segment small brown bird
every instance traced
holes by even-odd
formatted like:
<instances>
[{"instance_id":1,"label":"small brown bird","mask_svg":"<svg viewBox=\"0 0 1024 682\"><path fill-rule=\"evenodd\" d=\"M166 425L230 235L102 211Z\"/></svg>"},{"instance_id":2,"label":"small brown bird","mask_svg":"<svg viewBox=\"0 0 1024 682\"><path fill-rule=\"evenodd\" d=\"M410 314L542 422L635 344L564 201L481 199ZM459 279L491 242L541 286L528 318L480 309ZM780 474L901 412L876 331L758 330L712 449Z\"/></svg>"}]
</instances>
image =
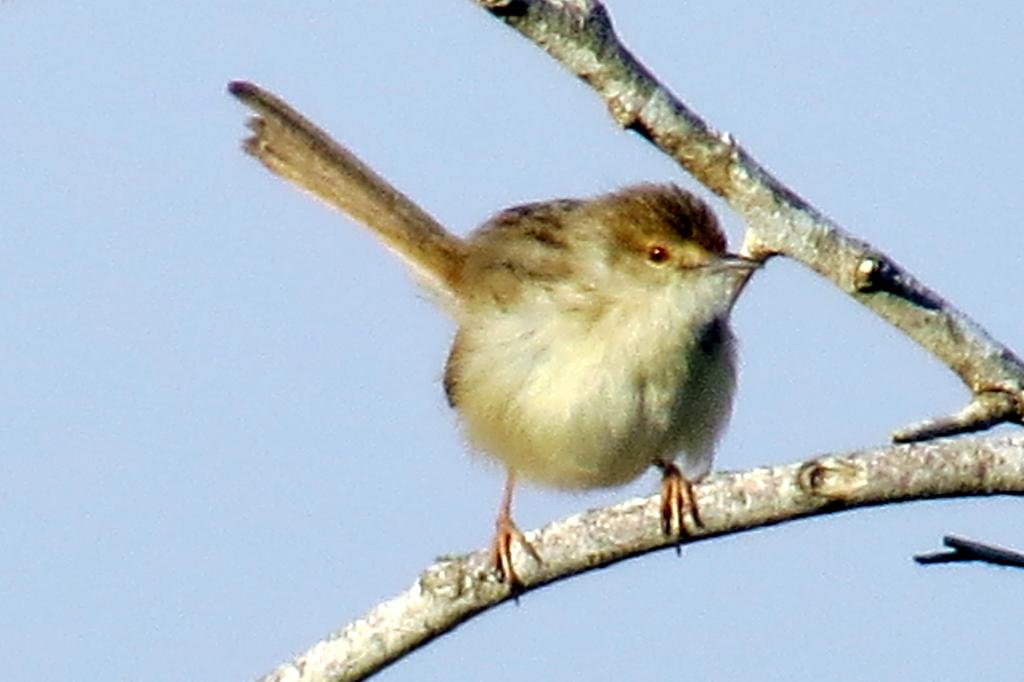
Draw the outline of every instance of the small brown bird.
<instances>
[{"instance_id":1,"label":"small brown bird","mask_svg":"<svg viewBox=\"0 0 1024 682\"><path fill-rule=\"evenodd\" d=\"M666 533L686 534L684 516L701 525L690 483L709 472L715 443L729 417L735 384L735 349L728 316L736 297L758 263L727 253L725 238L712 211L698 198L674 185L643 184L585 200L563 199L523 205L502 211L465 239L455 236L351 154L275 96L249 83L233 82L228 89L257 112L244 148L273 172L307 190L370 228L409 265L415 276L457 323L458 329L444 375L444 390L474 448L503 462L508 473L492 547L495 565L510 585L519 582L510 559L513 537L532 552L511 519L512 491L517 477L555 488L586 489L627 484L653 465L662 471L662 524Z\"/></svg>"}]
</instances>

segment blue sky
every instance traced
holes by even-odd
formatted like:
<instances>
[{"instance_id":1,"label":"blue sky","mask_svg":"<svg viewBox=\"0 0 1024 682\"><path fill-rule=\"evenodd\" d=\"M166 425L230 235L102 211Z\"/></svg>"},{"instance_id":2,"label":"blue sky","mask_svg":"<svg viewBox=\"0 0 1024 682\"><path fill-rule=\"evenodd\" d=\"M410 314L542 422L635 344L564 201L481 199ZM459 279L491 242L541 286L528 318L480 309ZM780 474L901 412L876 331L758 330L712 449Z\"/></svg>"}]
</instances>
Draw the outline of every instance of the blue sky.
<instances>
[{"instance_id":1,"label":"blue sky","mask_svg":"<svg viewBox=\"0 0 1024 682\"><path fill-rule=\"evenodd\" d=\"M468 2L202 3L0 3L0 133L5 161L0 167L0 544L0 677L7 679L222 680L254 678L408 585L435 556L485 545L502 484L499 470L465 450L439 384L452 326L416 290L394 258L357 227L276 179L238 151L246 112L223 89L229 79L251 78L281 94L457 232L464 233L503 206L559 196L586 196L641 180L693 182L640 139L615 129L598 99L533 46ZM608 4L623 40L681 97L827 215L884 250L1019 352L1023 352L1024 234L1019 225L1024 8L1006 3L688 3L619 1ZM652 555L546 589L480 617L380 675L385 680L660 677L678 665L690 679L1019 679L1020 572L977 566L918 568L909 558L953 533L1024 547L1020 501L1005 498L924 503L815 519ZM717 455L717 468L742 469L884 442L892 428L960 407L967 395L954 377L923 351L795 263L775 261L753 281L734 313L743 362L735 417ZM516 516L524 528L657 489L653 474L625 488L584 495L523 489ZM743 224L716 200L734 245Z\"/></svg>"}]
</instances>

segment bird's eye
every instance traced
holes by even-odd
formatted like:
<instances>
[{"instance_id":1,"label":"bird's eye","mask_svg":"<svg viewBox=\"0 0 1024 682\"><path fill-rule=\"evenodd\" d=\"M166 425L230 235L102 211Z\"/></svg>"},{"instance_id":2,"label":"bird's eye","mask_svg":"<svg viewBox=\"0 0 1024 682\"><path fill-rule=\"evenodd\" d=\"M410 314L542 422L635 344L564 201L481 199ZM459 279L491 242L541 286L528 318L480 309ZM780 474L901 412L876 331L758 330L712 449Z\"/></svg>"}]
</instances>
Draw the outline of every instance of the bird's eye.
<instances>
[{"instance_id":1,"label":"bird's eye","mask_svg":"<svg viewBox=\"0 0 1024 682\"><path fill-rule=\"evenodd\" d=\"M660 245L653 245L648 248L647 255L649 262L656 264L660 264L669 260L670 256L669 250L665 247Z\"/></svg>"}]
</instances>

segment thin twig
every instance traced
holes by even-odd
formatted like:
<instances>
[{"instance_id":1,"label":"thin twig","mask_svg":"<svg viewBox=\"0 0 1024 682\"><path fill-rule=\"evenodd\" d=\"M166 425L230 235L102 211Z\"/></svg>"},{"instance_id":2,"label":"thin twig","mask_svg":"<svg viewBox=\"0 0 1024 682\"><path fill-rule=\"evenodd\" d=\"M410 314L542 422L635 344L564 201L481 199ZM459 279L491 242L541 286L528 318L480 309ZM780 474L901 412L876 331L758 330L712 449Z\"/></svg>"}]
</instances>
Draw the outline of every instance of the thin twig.
<instances>
[{"instance_id":1,"label":"thin twig","mask_svg":"<svg viewBox=\"0 0 1024 682\"><path fill-rule=\"evenodd\" d=\"M940 497L1024 494L1024 435L1012 438L962 439L892 446L840 455L827 455L805 462L743 472L715 474L694 487L705 527L695 530L693 541L860 507ZM263 682L349 681L364 678L478 614L511 598L509 588L494 574L487 551L446 558L427 568L408 591L375 607L364 616L263 678ZM659 496L582 513L525 535L543 561L538 563L522 552L513 552L514 568L523 585L520 597L537 587L676 544L661 533Z\"/></svg>"},{"instance_id":2,"label":"thin twig","mask_svg":"<svg viewBox=\"0 0 1024 682\"><path fill-rule=\"evenodd\" d=\"M895 431L894 441L905 442L981 430L1003 422L1024 423L1024 362L968 317L918 281L892 259L866 243L851 236L758 164L730 134L716 131L656 79L618 40L605 7L598 0L473 0L525 36L591 86L603 98L616 123L645 137L710 189L724 198L748 223L743 252L758 259L780 254L804 263L926 348L958 375L974 395L969 405L955 415L935 418Z\"/></svg>"},{"instance_id":3,"label":"thin twig","mask_svg":"<svg viewBox=\"0 0 1024 682\"><path fill-rule=\"evenodd\" d=\"M944 545L953 550L914 556L915 561L920 564L954 563L972 561L979 561L997 565L1024 568L1024 553L1014 551L1009 549L956 536L948 535L943 539Z\"/></svg>"}]
</instances>

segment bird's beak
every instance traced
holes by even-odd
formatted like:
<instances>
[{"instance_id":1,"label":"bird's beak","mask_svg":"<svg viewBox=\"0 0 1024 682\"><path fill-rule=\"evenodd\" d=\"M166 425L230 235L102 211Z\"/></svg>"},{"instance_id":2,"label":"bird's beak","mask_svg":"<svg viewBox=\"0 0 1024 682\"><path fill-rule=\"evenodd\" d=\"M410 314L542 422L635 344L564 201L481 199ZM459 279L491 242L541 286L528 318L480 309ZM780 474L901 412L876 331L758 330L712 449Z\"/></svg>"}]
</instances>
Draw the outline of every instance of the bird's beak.
<instances>
[{"instance_id":1,"label":"bird's beak","mask_svg":"<svg viewBox=\"0 0 1024 682\"><path fill-rule=\"evenodd\" d=\"M758 269L763 265L761 261L734 254L726 254L705 266L710 271L722 275L727 284L730 301L734 303L746 285L754 271Z\"/></svg>"},{"instance_id":2,"label":"bird's beak","mask_svg":"<svg viewBox=\"0 0 1024 682\"><path fill-rule=\"evenodd\" d=\"M764 265L762 261L752 259L736 254L725 254L719 258L714 262L706 266L715 270L740 270L749 272L757 269Z\"/></svg>"}]
</instances>

